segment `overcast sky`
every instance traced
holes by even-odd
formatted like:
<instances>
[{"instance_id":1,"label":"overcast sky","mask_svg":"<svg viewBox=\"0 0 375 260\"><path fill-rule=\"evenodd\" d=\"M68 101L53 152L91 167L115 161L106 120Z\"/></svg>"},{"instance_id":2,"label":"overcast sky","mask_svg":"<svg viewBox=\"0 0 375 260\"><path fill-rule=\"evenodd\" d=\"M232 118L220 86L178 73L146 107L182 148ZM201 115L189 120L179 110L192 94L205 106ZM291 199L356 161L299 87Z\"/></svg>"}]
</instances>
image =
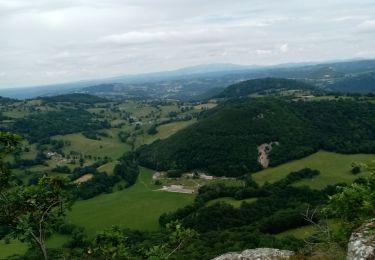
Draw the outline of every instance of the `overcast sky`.
<instances>
[{"instance_id":1,"label":"overcast sky","mask_svg":"<svg viewBox=\"0 0 375 260\"><path fill-rule=\"evenodd\" d=\"M77 80L175 69L186 66L211 63L263 64L354 58L354 57L375 58L375 0L147 0L0 0L0 87L7 87L67 82Z\"/></svg>"}]
</instances>

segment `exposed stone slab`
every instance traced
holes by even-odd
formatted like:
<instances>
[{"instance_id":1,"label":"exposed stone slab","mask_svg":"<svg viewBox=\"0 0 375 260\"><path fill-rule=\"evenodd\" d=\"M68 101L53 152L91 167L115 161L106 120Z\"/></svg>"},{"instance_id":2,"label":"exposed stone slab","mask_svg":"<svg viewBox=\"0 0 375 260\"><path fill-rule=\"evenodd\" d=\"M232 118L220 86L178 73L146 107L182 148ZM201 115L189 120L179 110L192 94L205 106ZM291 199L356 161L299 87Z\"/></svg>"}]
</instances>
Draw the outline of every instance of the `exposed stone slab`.
<instances>
[{"instance_id":1,"label":"exposed stone slab","mask_svg":"<svg viewBox=\"0 0 375 260\"><path fill-rule=\"evenodd\" d=\"M352 234L348 244L348 251L347 260L371 260L375 259L375 221L373 221L363 225L354 232Z\"/></svg>"},{"instance_id":2,"label":"exposed stone slab","mask_svg":"<svg viewBox=\"0 0 375 260\"><path fill-rule=\"evenodd\" d=\"M295 254L294 253L294 252L286 250L282 250L270 248L258 248L256 249L250 249L239 253L235 252L227 253L223 255L217 257L212 260L271 260L288 259Z\"/></svg>"}]
</instances>

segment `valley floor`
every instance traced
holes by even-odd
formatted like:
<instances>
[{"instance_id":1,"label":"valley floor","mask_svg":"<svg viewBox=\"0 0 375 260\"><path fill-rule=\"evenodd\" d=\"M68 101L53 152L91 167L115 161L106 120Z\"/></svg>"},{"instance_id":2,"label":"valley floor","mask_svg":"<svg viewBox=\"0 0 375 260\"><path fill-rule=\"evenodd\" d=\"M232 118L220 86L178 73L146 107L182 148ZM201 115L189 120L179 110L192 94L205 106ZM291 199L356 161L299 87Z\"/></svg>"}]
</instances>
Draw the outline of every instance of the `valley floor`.
<instances>
[{"instance_id":1,"label":"valley floor","mask_svg":"<svg viewBox=\"0 0 375 260\"><path fill-rule=\"evenodd\" d=\"M189 194L174 193L158 191L161 187L155 184L152 178L154 171L145 168L141 168L140 175L136 184L127 189L115 191L113 193L101 195L91 199L78 201L74 205L71 212L68 213L67 222L72 223L85 228L89 236L93 236L98 232L115 225L134 229L155 231L159 228L158 219L160 215L166 212L170 212L189 204L193 202L195 195ZM290 172L299 170L306 167L319 170L322 173L312 179L303 180L294 184L299 186L304 185L319 189L326 187L327 185L342 182L351 183L355 178L368 176L370 172L365 170L359 174L355 175L350 172L353 163L364 163L370 165L374 165L375 161L375 155L371 154L365 154L345 155L323 151L319 151L313 155L278 166L266 169L253 175L254 180L261 185L267 182L275 182L287 176ZM0 260L16 253L22 254L26 251L27 247L18 241L10 241L10 245L0 240ZM280 236L289 235L294 235L298 237L305 237L313 230L311 226L308 226L280 234ZM50 248L61 246L66 242L68 238L60 235L55 235L48 242ZM235 207L239 207L243 201L238 201L231 198L221 198L216 200L211 201L206 205L211 205L218 201L229 203ZM245 202L251 203L257 199L250 199ZM228 180L228 185L232 184L234 180Z\"/></svg>"}]
</instances>

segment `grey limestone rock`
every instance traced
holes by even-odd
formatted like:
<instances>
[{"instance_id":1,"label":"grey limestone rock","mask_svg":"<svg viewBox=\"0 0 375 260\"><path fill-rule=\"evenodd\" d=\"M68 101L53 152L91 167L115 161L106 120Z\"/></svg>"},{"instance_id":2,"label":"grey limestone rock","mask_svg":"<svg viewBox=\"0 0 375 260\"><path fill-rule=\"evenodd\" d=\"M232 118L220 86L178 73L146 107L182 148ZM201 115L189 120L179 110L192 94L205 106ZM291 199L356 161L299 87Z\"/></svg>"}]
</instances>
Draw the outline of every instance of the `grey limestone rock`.
<instances>
[{"instance_id":1,"label":"grey limestone rock","mask_svg":"<svg viewBox=\"0 0 375 260\"><path fill-rule=\"evenodd\" d=\"M370 222L363 225L355 231L351 235L348 245L348 249L347 260L371 260L375 259L375 220Z\"/></svg>"},{"instance_id":2,"label":"grey limestone rock","mask_svg":"<svg viewBox=\"0 0 375 260\"><path fill-rule=\"evenodd\" d=\"M250 249L239 253L235 252L227 253L223 255L217 257L212 260L271 260L288 259L294 254L292 251L275 249L271 248L258 248L256 249Z\"/></svg>"}]
</instances>

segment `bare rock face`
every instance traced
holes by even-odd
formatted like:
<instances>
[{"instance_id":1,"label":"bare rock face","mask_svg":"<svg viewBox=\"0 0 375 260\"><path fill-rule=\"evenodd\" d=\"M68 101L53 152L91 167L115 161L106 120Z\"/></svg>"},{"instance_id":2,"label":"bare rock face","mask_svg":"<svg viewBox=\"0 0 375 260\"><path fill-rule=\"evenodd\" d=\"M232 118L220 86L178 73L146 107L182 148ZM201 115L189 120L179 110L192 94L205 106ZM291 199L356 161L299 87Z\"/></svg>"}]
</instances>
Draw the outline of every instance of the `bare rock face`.
<instances>
[{"instance_id":1,"label":"bare rock face","mask_svg":"<svg viewBox=\"0 0 375 260\"><path fill-rule=\"evenodd\" d=\"M275 249L269 248L256 248L258 249L254 249L246 250L240 253L233 252L224 254L213 259L214 260L271 260L288 259L295 254L292 251Z\"/></svg>"},{"instance_id":2,"label":"bare rock face","mask_svg":"<svg viewBox=\"0 0 375 260\"><path fill-rule=\"evenodd\" d=\"M352 233L348 246L348 251L347 260L371 260L375 259L375 220L366 224L365 224Z\"/></svg>"}]
</instances>

